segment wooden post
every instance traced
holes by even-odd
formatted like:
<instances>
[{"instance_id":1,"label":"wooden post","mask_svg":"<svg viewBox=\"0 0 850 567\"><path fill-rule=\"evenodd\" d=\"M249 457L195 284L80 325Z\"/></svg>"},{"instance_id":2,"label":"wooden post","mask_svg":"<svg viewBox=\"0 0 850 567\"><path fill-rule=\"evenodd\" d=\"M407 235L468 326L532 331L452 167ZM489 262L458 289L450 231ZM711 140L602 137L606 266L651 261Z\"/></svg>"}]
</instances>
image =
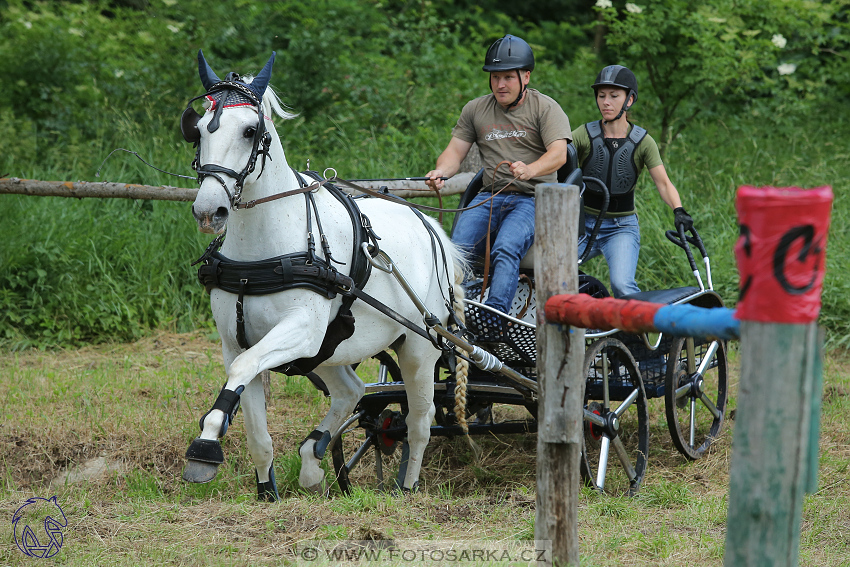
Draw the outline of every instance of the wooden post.
<instances>
[{"instance_id":1,"label":"wooden post","mask_svg":"<svg viewBox=\"0 0 850 567\"><path fill-rule=\"evenodd\" d=\"M813 399L821 396L815 378L818 332L816 323L805 325L779 324L741 321L741 371L735 427L724 566L792 567L798 564L801 518L804 495L809 485L810 465L809 461L810 439Z\"/></svg>"},{"instance_id":2,"label":"wooden post","mask_svg":"<svg viewBox=\"0 0 850 567\"><path fill-rule=\"evenodd\" d=\"M825 266L825 252L832 193L828 187L812 190L739 188L737 201L741 234L736 250L741 278L741 296L736 310L741 322L741 375L734 437L724 565L728 567L790 567L798 565L801 515L805 493L816 491L817 465L817 438L820 416L822 337L816 324Z\"/></svg>"},{"instance_id":3,"label":"wooden post","mask_svg":"<svg viewBox=\"0 0 850 567\"><path fill-rule=\"evenodd\" d=\"M584 357L584 329L547 323L544 307L550 296L567 293L576 294L578 289L577 248L577 229L579 213L579 189L574 185L542 184L536 187L535 286L537 313L538 428L537 503L535 526L535 540L541 545L551 545L551 553L540 565L579 565L578 512L579 478L579 459L581 447L584 379L581 375Z\"/></svg>"}]
</instances>

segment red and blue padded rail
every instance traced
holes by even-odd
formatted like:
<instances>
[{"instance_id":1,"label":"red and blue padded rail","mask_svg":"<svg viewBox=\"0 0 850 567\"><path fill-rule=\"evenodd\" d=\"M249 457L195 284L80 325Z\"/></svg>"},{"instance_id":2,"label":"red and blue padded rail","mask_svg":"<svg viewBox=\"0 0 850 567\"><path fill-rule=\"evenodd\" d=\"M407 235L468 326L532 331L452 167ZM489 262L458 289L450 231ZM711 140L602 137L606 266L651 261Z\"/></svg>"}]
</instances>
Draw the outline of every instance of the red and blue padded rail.
<instances>
[{"instance_id":1,"label":"red and blue padded rail","mask_svg":"<svg viewBox=\"0 0 850 567\"><path fill-rule=\"evenodd\" d=\"M675 305L667 305L640 301L609 298L596 298L583 294L553 296L546 302L545 311L547 322L605 331L617 329L636 334L651 332L667 333L674 336L692 336L721 340L740 339L740 323L735 317L735 311L727 308L703 308L685 304Z\"/></svg>"}]
</instances>

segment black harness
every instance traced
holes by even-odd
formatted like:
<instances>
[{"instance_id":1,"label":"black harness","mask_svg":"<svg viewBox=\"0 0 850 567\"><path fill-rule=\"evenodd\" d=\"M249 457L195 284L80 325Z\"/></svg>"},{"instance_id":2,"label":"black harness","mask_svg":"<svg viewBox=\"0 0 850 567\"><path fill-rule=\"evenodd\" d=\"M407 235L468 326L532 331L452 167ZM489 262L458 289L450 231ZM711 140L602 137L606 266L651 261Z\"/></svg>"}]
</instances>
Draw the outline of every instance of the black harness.
<instances>
[{"instance_id":1,"label":"black harness","mask_svg":"<svg viewBox=\"0 0 850 567\"><path fill-rule=\"evenodd\" d=\"M318 182L310 186L293 170L300 189L245 203L240 202L244 181L254 170L259 156L269 157L271 135L265 129L261 100L234 72L215 84L205 94L191 99L181 118L181 129L186 140L196 145L196 155L192 165L197 172L199 183L208 176L216 179L225 190L233 209L251 208L263 202L299 193L305 195L307 250L258 261L246 262L229 259L219 252L224 234L213 240L204 253L193 265L200 263L198 278L209 293L214 287L236 294L237 343L243 350L251 347L246 335L244 313L244 299L246 295L265 295L304 287L333 300L340 293L343 297L342 304L335 318L329 325L318 353L315 357L298 359L272 370L290 375L309 375L313 369L331 356L340 343L354 334L354 320L350 308L355 299L360 299L384 314L432 342L437 348L446 349L442 341L363 291L371 273L372 264L361 249L366 243L373 257L379 253L378 237L372 229L370 221L360 210L353 197L311 171L304 173ZM191 106L192 101L206 96L215 103L214 116L206 127L211 133L218 129L221 113L226 106L253 105L258 113L258 126L254 134L251 154L245 167L239 172L214 164L200 164L200 132L198 124L201 117ZM353 227L352 262L348 275L341 273L333 264L344 264L334 259L324 232L312 190L324 185L348 212ZM448 274L446 254L438 237L419 211L413 210L429 232L435 263L437 242L440 246L444 268ZM316 240L313 233L313 214L315 219L324 258L316 255ZM444 298L450 317L454 317L452 283L448 282L449 299ZM221 174L236 179L234 193L230 192ZM430 326L439 321L425 321Z\"/></svg>"},{"instance_id":2,"label":"black harness","mask_svg":"<svg viewBox=\"0 0 850 567\"><path fill-rule=\"evenodd\" d=\"M608 213L629 212L634 210L634 190L639 173L634 158L636 148L648 132L642 127L634 125L627 138L615 141L604 138L600 120L585 124L591 143L591 153L581 166L584 175L603 180L611 192ZM584 197L586 206L598 210L602 210L604 194L593 184L589 184Z\"/></svg>"},{"instance_id":3,"label":"black harness","mask_svg":"<svg viewBox=\"0 0 850 567\"><path fill-rule=\"evenodd\" d=\"M372 230L369 220L360 210L352 197L330 183L324 183L325 187L344 207L349 214L353 229L352 264L348 274L341 273L333 264L342 264L334 259L322 227L312 192L304 193L307 211L307 251L287 254L259 261L246 262L229 259L218 251L224 239L220 236L213 241L199 260L198 278L209 293L214 287L238 295L236 304L237 342L242 349L251 347L245 332L244 299L245 295L263 295L301 288L305 288L331 299L343 293L343 302L334 320L330 323L318 355L309 359L300 359L273 370L290 375L304 375L331 356L338 344L353 335L354 320L349 309L356 297L352 290L363 288L371 275L371 264L360 249L363 242L376 245L379 238ZM312 226L312 215L314 214L325 259L317 256ZM306 186L301 176L294 172L302 188ZM305 172L309 176L320 179L316 172Z\"/></svg>"}]
</instances>

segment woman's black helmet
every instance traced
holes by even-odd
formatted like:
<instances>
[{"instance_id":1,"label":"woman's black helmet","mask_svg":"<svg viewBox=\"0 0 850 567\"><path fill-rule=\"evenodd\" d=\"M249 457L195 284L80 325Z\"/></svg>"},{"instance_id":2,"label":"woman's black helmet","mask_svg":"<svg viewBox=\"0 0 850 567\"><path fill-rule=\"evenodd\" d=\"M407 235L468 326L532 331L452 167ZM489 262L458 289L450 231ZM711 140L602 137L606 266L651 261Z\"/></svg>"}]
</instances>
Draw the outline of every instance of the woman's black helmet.
<instances>
[{"instance_id":1,"label":"woman's black helmet","mask_svg":"<svg viewBox=\"0 0 850 567\"><path fill-rule=\"evenodd\" d=\"M531 71L535 66L533 51L527 42L520 38L506 33L504 37L498 39L491 45L486 54L483 71L492 72L525 69Z\"/></svg>"},{"instance_id":2,"label":"woman's black helmet","mask_svg":"<svg viewBox=\"0 0 850 567\"><path fill-rule=\"evenodd\" d=\"M633 102L637 102L638 92L638 87L637 80L633 72L626 67L619 65L612 65L604 68L600 71L592 88L596 91L598 87L606 86L624 88L628 94L635 96Z\"/></svg>"},{"instance_id":3,"label":"woman's black helmet","mask_svg":"<svg viewBox=\"0 0 850 567\"><path fill-rule=\"evenodd\" d=\"M618 119L638 100L638 86L636 77L633 72L626 67L619 65L611 65L602 69L598 75L595 82L592 87L596 93L600 87L617 87L626 90L627 94L624 104L620 112L614 120Z\"/></svg>"}]
</instances>

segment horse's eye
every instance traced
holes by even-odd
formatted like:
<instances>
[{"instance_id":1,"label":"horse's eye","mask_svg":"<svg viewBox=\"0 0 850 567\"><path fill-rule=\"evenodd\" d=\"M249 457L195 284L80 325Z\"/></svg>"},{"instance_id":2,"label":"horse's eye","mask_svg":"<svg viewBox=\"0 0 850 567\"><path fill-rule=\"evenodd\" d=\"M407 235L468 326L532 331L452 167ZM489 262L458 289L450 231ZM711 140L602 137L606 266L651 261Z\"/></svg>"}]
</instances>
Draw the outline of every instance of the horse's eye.
<instances>
[{"instance_id":1,"label":"horse's eye","mask_svg":"<svg viewBox=\"0 0 850 567\"><path fill-rule=\"evenodd\" d=\"M245 130L244 134L244 138L252 138L254 137L256 132L256 128L254 127L249 127Z\"/></svg>"}]
</instances>

